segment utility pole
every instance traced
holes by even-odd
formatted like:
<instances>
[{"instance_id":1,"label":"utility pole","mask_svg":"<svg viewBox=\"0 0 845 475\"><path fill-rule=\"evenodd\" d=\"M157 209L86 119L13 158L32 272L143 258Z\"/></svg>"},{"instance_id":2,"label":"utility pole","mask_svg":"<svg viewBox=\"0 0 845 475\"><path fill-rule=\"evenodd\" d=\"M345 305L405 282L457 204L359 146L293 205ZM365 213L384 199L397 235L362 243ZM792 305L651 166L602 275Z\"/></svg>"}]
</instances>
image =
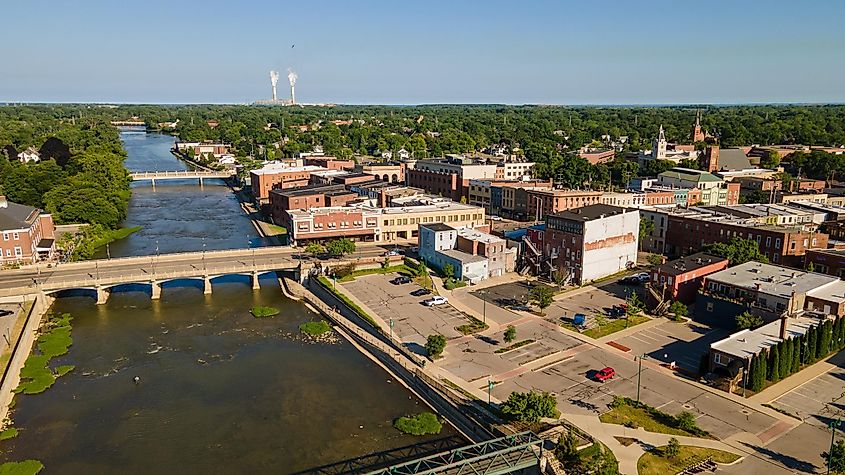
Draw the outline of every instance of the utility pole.
<instances>
[{"instance_id":1,"label":"utility pole","mask_svg":"<svg viewBox=\"0 0 845 475\"><path fill-rule=\"evenodd\" d=\"M841 423L842 420L838 419L830 422L829 427L831 430L831 441L828 453L827 468L827 475L830 475L831 471L832 459L832 453L835 440L835 435L836 429Z\"/></svg>"},{"instance_id":2,"label":"utility pole","mask_svg":"<svg viewBox=\"0 0 845 475\"><path fill-rule=\"evenodd\" d=\"M640 403L641 381L642 367L642 361L645 355L643 355L638 357L638 362L637 389L637 397L636 399L637 407L639 407Z\"/></svg>"}]
</instances>

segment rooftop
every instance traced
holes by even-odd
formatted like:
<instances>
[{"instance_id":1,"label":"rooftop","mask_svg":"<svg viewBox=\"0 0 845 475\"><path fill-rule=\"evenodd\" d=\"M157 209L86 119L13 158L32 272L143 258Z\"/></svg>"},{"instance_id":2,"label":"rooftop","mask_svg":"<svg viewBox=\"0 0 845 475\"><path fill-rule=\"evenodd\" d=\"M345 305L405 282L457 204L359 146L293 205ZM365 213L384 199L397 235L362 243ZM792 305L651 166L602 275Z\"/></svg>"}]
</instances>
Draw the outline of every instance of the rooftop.
<instances>
[{"instance_id":1,"label":"rooftop","mask_svg":"<svg viewBox=\"0 0 845 475\"><path fill-rule=\"evenodd\" d=\"M826 285L817 289L812 290L808 292L808 296L811 296L815 298L829 302L835 302L840 303L845 302L845 281L838 280L828 285Z\"/></svg>"},{"instance_id":2,"label":"rooftop","mask_svg":"<svg viewBox=\"0 0 845 475\"><path fill-rule=\"evenodd\" d=\"M270 164L260 169L252 170L251 173L257 175L266 175L288 173L315 172L328 170L326 168L309 165L298 167L300 166L291 166L284 164Z\"/></svg>"},{"instance_id":3,"label":"rooftop","mask_svg":"<svg viewBox=\"0 0 845 475\"><path fill-rule=\"evenodd\" d=\"M718 164L718 168L721 170L744 170L752 167L748 158L742 149L734 148L724 148L719 151Z\"/></svg>"},{"instance_id":4,"label":"rooftop","mask_svg":"<svg viewBox=\"0 0 845 475\"><path fill-rule=\"evenodd\" d=\"M724 339L711 344L711 348L738 358L747 359L757 354L762 350L776 345L781 341L780 337L781 321L777 320L754 330L745 330L735 333ZM818 319L804 317L792 317L787 319L787 325L786 334L787 338L794 338L805 334L809 328L818 324Z\"/></svg>"},{"instance_id":5,"label":"rooftop","mask_svg":"<svg viewBox=\"0 0 845 475\"><path fill-rule=\"evenodd\" d=\"M458 236L462 237L469 240L481 242L487 244L500 242L504 241L502 239L496 236L473 229L465 227L458 229Z\"/></svg>"},{"instance_id":6,"label":"rooftop","mask_svg":"<svg viewBox=\"0 0 845 475\"><path fill-rule=\"evenodd\" d=\"M330 192L339 191L347 192L343 185L313 185L311 186L300 187L285 189L274 189L269 192L272 194L292 197L303 196L308 196L318 194L325 194Z\"/></svg>"},{"instance_id":7,"label":"rooftop","mask_svg":"<svg viewBox=\"0 0 845 475\"><path fill-rule=\"evenodd\" d=\"M793 293L803 294L840 280L835 277L823 274L792 269L773 265L754 262L749 262L709 275L708 281L721 283L754 291L759 284L759 292L784 298L790 298Z\"/></svg>"},{"instance_id":8,"label":"rooftop","mask_svg":"<svg viewBox=\"0 0 845 475\"><path fill-rule=\"evenodd\" d=\"M723 180L708 172L704 171L679 167L675 167L658 175L660 177L665 177L698 182L722 182Z\"/></svg>"},{"instance_id":9,"label":"rooftop","mask_svg":"<svg viewBox=\"0 0 845 475\"><path fill-rule=\"evenodd\" d=\"M425 224L421 224L420 226L431 230L437 232L441 232L454 231L454 228L443 223L427 223Z\"/></svg>"},{"instance_id":10,"label":"rooftop","mask_svg":"<svg viewBox=\"0 0 845 475\"><path fill-rule=\"evenodd\" d=\"M39 214L39 210L36 208L15 203L6 200L5 196L0 196L0 230L28 229Z\"/></svg>"},{"instance_id":11,"label":"rooftop","mask_svg":"<svg viewBox=\"0 0 845 475\"><path fill-rule=\"evenodd\" d=\"M457 260L462 263L485 262L488 260L487 257L466 253L458 250L451 249L447 250L437 251L439 253Z\"/></svg>"},{"instance_id":12,"label":"rooftop","mask_svg":"<svg viewBox=\"0 0 845 475\"><path fill-rule=\"evenodd\" d=\"M723 262L727 263L727 259L722 257L702 252L698 253L665 263L657 267L657 271L663 274L670 275L678 275L694 271L713 264Z\"/></svg>"},{"instance_id":13,"label":"rooftop","mask_svg":"<svg viewBox=\"0 0 845 475\"><path fill-rule=\"evenodd\" d=\"M552 217L580 221L589 221L619 214L623 214L627 211L623 208L609 205L598 204L588 206L558 213L548 216Z\"/></svg>"}]
</instances>

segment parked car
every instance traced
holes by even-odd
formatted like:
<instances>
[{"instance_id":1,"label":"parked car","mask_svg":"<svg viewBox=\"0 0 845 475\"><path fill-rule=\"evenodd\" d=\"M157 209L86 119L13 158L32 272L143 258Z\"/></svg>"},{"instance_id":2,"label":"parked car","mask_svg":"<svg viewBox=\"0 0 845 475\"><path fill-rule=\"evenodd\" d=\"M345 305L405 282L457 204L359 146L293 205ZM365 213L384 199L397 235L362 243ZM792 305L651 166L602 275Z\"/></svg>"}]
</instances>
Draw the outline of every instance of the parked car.
<instances>
[{"instance_id":1,"label":"parked car","mask_svg":"<svg viewBox=\"0 0 845 475\"><path fill-rule=\"evenodd\" d=\"M595 375L595 379L601 382L604 382L613 378L616 374L615 370L611 367L605 367L597 372Z\"/></svg>"},{"instance_id":2,"label":"parked car","mask_svg":"<svg viewBox=\"0 0 845 475\"><path fill-rule=\"evenodd\" d=\"M411 279L408 277L403 275L395 278L390 281L392 284L397 285L406 284L411 282Z\"/></svg>"},{"instance_id":3,"label":"parked car","mask_svg":"<svg viewBox=\"0 0 845 475\"><path fill-rule=\"evenodd\" d=\"M651 281L650 280L650 275L646 272L642 272L631 276L637 279L641 282L643 283Z\"/></svg>"},{"instance_id":4,"label":"parked car","mask_svg":"<svg viewBox=\"0 0 845 475\"><path fill-rule=\"evenodd\" d=\"M415 290L410 294L413 296L419 297L431 294L431 291L425 288L422 288Z\"/></svg>"},{"instance_id":5,"label":"parked car","mask_svg":"<svg viewBox=\"0 0 845 475\"><path fill-rule=\"evenodd\" d=\"M400 251L398 249L394 248L395 249L391 249L383 253L383 256L387 257L398 256L400 255Z\"/></svg>"},{"instance_id":6,"label":"parked car","mask_svg":"<svg viewBox=\"0 0 845 475\"><path fill-rule=\"evenodd\" d=\"M435 296L431 298L424 301L423 304L430 307L445 304L448 302L448 298L441 296Z\"/></svg>"},{"instance_id":7,"label":"parked car","mask_svg":"<svg viewBox=\"0 0 845 475\"><path fill-rule=\"evenodd\" d=\"M490 215L489 218L490 219L494 221L500 221L504 218L499 217L501 216Z\"/></svg>"},{"instance_id":8,"label":"parked car","mask_svg":"<svg viewBox=\"0 0 845 475\"><path fill-rule=\"evenodd\" d=\"M642 282L638 277L634 276L627 276L620 280L619 283L623 285L640 285Z\"/></svg>"}]
</instances>

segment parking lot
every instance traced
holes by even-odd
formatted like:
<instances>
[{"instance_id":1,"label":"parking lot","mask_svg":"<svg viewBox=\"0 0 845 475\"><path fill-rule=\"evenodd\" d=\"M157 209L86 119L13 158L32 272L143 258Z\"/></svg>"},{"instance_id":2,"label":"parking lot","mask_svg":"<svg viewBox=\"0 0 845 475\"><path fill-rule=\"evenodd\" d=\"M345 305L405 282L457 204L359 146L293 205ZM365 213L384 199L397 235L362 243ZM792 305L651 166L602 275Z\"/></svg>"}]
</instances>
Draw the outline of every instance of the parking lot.
<instances>
[{"instance_id":1,"label":"parking lot","mask_svg":"<svg viewBox=\"0 0 845 475\"><path fill-rule=\"evenodd\" d=\"M805 422L819 427L826 428L832 420L845 416L845 369L837 368L801 385L772 402L773 406L800 417Z\"/></svg>"},{"instance_id":2,"label":"parking lot","mask_svg":"<svg viewBox=\"0 0 845 475\"><path fill-rule=\"evenodd\" d=\"M731 331L724 329L715 329L696 322L674 322L668 320L659 325L647 328L633 334L614 340L617 344L629 348L632 354L640 355L645 354L666 364L673 362L683 370L693 374L698 372L701 359L701 355L708 353L710 344L728 336Z\"/></svg>"},{"instance_id":3,"label":"parking lot","mask_svg":"<svg viewBox=\"0 0 845 475\"><path fill-rule=\"evenodd\" d=\"M569 350L567 357L555 364L524 372L495 385L493 395L500 399L506 399L511 392L536 390L550 392L558 401L558 408L562 413L597 414L607 411L614 394L636 398L638 362L587 344ZM640 392L641 401L671 414L689 411L696 415L699 426L721 439L743 431L755 434L763 433L779 423L778 419L755 411L751 411L704 389L694 387L654 369L656 361L647 358L643 368ZM591 378L596 371L608 366L613 367L618 375L603 384Z\"/></svg>"},{"instance_id":4,"label":"parking lot","mask_svg":"<svg viewBox=\"0 0 845 475\"><path fill-rule=\"evenodd\" d=\"M15 323L22 308L22 306L16 303L11 303L7 304L0 304L0 336L0 348L5 349L10 348L13 342L12 341L15 337L13 333Z\"/></svg>"},{"instance_id":5,"label":"parking lot","mask_svg":"<svg viewBox=\"0 0 845 475\"><path fill-rule=\"evenodd\" d=\"M377 274L359 277L351 282L338 284L379 315L386 320L392 319L394 325L393 332L405 342L423 346L429 334L440 333L449 340L463 336L454 328L469 322L463 314L449 305L441 305L433 307L426 307L421 303L432 295L416 297L410 293L421 288L414 283L395 285L389 281L400 274L393 273L382 275Z\"/></svg>"}]
</instances>

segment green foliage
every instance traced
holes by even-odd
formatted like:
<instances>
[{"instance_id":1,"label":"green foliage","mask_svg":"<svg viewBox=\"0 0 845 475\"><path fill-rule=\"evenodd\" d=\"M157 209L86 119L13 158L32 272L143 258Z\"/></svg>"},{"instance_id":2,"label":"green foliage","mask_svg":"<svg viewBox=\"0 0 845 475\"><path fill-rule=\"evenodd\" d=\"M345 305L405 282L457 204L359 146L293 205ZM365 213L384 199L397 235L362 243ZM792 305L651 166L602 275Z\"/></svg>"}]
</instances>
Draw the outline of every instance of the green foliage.
<instances>
[{"instance_id":1,"label":"green foliage","mask_svg":"<svg viewBox=\"0 0 845 475\"><path fill-rule=\"evenodd\" d=\"M694 432L698 430L696 419L694 415L690 412L686 411L683 411L676 416L677 426L680 429L689 432Z\"/></svg>"},{"instance_id":2,"label":"green foliage","mask_svg":"<svg viewBox=\"0 0 845 475\"><path fill-rule=\"evenodd\" d=\"M322 335L331 331L331 327L327 322L323 320L317 321L311 321L300 324L299 327L300 332L313 336L318 336Z\"/></svg>"},{"instance_id":3,"label":"green foliage","mask_svg":"<svg viewBox=\"0 0 845 475\"><path fill-rule=\"evenodd\" d=\"M649 254L648 258L647 256L647 261L648 261L650 265L655 266L661 265L663 262L664 256L663 256L659 254Z\"/></svg>"},{"instance_id":4,"label":"green foliage","mask_svg":"<svg viewBox=\"0 0 845 475\"><path fill-rule=\"evenodd\" d=\"M663 448L662 452L666 457L673 458L677 457L680 453L680 448L681 450L680 444L677 438L673 437L669 439L668 444Z\"/></svg>"},{"instance_id":5,"label":"green foliage","mask_svg":"<svg viewBox=\"0 0 845 475\"><path fill-rule=\"evenodd\" d=\"M35 475L42 471L44 467L40 461L30 459L20 462L6 462L0 465L0 475Z\"/></svg>"},{"instance_id":6,"label":"green foliage","mask_svg":"<svg viewBox=\"0 0 845 475\"><path fill-rule=\"evenodd\" d=\"M440 356L444 350L446 345L446 339L443 335L437 334L433 334L428 336L426 341L425 348L431 358L436 358Z\"/></svg>"},{"instance_id":7,"label":"green foliage","mask_svg":"<svg viewBox=\"0 0 845 475\"><path fill-rule=\"evenodd\" d=\"M640 246L642 249L642 244L646 237L650 236L654 230L654 222L652 219L648 219L641 217L639 224L639 236Z\"/></svg>"},{"instance_id":8,"label":"green foliage","mask_svg":"<svg viewBox=\"0 0 845 475\"><path fill-rule=\"evenodd\" d=\"M442 268L442 273L444 277L448 280L454 280L455 278L455 270L454 266L450 263L446 263Z\"/></svg>"},{"instance_id":9,"label":"green foliage","mask_svg":"<svg viewBox=\"0 0 845 475\"><path fill-rule=\"evenodd\" d=\"M351 275L355 272L355 264L343 264L341 265L337 265L331 268L332 273L336 279L342 279L347 277Z\"/></svg>"},{"instance_id":10,"label":"green foliage","mask_svg":"<svg viewBox=\"0 0 845 475\"><path fill-rule=\"evenodd\" d=\"M830 452L826 451L821 453L821 456L824 460L827 467L834 473L845 473L845 441L841 440L837 440L833 446Z\"/></svg>"},{"instance_id":11,"label":"green foliage","mask_svg":"<svg viewBox=\"0 0 845 475\"><path fill-rule=\"evenodd\" d=\"M637 315L641 312L644 307L644 305L638 294L635 291L627 300L627 317L629 318L633 317Z\"/></svg>"},{"instance_id":12,"label":"green foliage","mask_svg":"<svg viewBox=\"0 0 845 475\"><path fill-rule=\"evenodd\" d=\"M539 422L541 418L555 418L559 417L559 413L556 408L557 404L555 397L548 393L541 393L532 391L527 393L513 392L509 395L508 399L502 404L501 409L502 414L509 419L521 422L531 423L535 423Z\"/></svg>"},{"instance_id":13,"label":"green foliage","mask_svg":"<svg viewBox=\"0 0 845 475\"><path fill-rule=\"evenodd\" d=\"M110 243L124 238L141 229L140 226L115 229L110 229L100 224L94 224L85 226L80 229L81 239L77 246L74 248L71 260L82 260L91 259L98 249Z\"/></svg>"},{"instance_id":14,"label":"green foliage","mask_svg":"<svg viewBox=\"0 0 845 475\"><path fill-rule=\"evenodd\" d=\"M271 317L279 314L280 312L279 308L264 306L255 306L250 309L250 313L256 318L262 318Z\"/></svg>"},{"instance_id":15,"label":"green foliage","mask_svg":"<svg viewBox=\"0 0 845 475\"><path fill-rule=\"evenodd\" d=\"M637 427L643 427L646 431L664 433L676 435L690 435L698 437L710 437L709 433L697 427L695 417L690 413L685 411L675 416L661 411L653 407L635 401L626 397L616 396L610 405L612 409L599 417L602 422L616 424L625 424L633 421Z\"/></svg>"},{"instance_id":16,"label":"green foliage","mask_svg":"<svg viewBox=\"0 0 845 475\"><path fill-rule=\"evenodd\" d=\"M379 324L367 313L342 292L333 286L331 282L325 276L319 276L317 279L321 286L334 295L339 299L344 302L344 304L355 312L359 316L373 327L380 330L381 328Z\"/></svg>"},{"instance_id":17,"label":"green foliage","mask_svg":"<svg viewBox=\"0 0 845 475\"><path fill-rule=\"evenodd\" d=\"M713 254L729 259L730 266L734 266L751 261L755 261L763 263L767 263L768 259L760 252L758 243L755 241L738 237L734 237L727 243L716 243L710 244L704 247L704 251Z\"/></svg>"},{"instance_id":18,"label":"green foliage","mask_svg":"<svg viewBox=\"0 0 845 475\"><path fill-rule=\"evenodd\" d=\"M325 247L327 252L335 256L341 256L354 253L356 249L356 246L354 242L347 238L342 238L334 240L328 242Z\"/></svg>"},{"instance_id":19,"label":"green foliage","mask_svg":"<svg viewBox=\"0 0 845 475\"><path fill-rule=\"evenodd\" d=\"M455 327L456 330L464 335L468 335L482 331L487 329L488 325L480 320L470 315L464 315L470 322L469 324L460 325Z\"/></svg>"},{"instance_id":20,"label":"green foliage","mask_svg":"<svg viewBox=\"0 0 845 475\"><path fill-rule=\"evenodd\" d=\"M526 339L528 340L523 340L503 348L499 348L493 352L499 354L514 350L532 343L536 341L532 339Z\"/></svg>"},{"instance_id":21,"label":"green foliage","mask_svg":"<svg viewBox=\"0 0 845 475\"><path fill-rule=\"evenodd\" d=\"M11 439L17 437L18 433L18 429L13 427L8 427L0 432L0 441Z\"/></svg>"},{"instance_id":22,"label":"green foliage","mask_svg":"<svg viewBox=\"0 0 845 475\"><path fill-rule=\"evenodd\" d=\"M674 301L669 307L669 312L672 313L678 317L684 317L688 316L688 307L680 301Z\"/></svg>"},{"instance_id":23,"label":"green foliage","mask_svg":"<svg viewBox=\"0 0 845 475\"><path fill-rule=\"evenodd\" d=\"M763 320L762 317L753 314L748 311L743 312L735 317L736 323L736 328L740 330L744 329L748 329L755 328L763 324Z\"/></svg>"},{"instance_id":24,"label":"green foliage","mask_svg":"<svg viewBox=\"0 0 845 475\"><path fill-rule=\"evenodd\" d=\"M304 252L313 255L317 255L326 252L325 247L318 243L310 243L305 247Z\"/></svg>"},{"instance_id":25,"label":"green foliage","mask_svg":"<svg viewBox=\"0 0 845 475\"><path fill-rule=\"evenodd\" d=\"M424 412L414 416L408 417L401 417L394 422L394 427L404 433L418 436L435 434L439 434L442 429L442 424L434 413Z\"/></svg>"},{"instance_id":26,"label":"green foliage","mask_svg":"<svg viewBox=\"0 0 845 475\"><path fill-rule=\"evenodd\" d=\"M552 289L544 285L535 285L531 290L529 294L529 300L534 303L540 308L541 312L551 305L554 302L553 298L554 294Z\"/></svg>"},{"instance_id":27,"label":"green foliage","mask_svg":"<svg viewBox=\"0 0 845 475\"><path fill-rule=\"evenodd\" d=\"M771 351L770 361L769 366L769 377L768 379L774 383L778 382L781 378L780 371L781 364L780 363L781 358L779 346L774 346Z\"/></svg>"},{"instance_id":28,"label":"green foliage","mask_svg":"<svg viewBox=\"0 0 845 475\"><path fill-rule=\"evenodd\" d=\"M513 325L508 325L504 333L504 339L506 343L510 343L514 341L516 339L517 331L515 326Z\"/></svg>"},{"instance_id":29,"label":"green foliage","mask_svg":"<svg viewBox=\"0 0 845 475\"><path fill-rule=\"evenodd\" d=\"M457 280L453 278L449 278L451 279L446 279L444 282L444 288L446 288L446 290L452 290L456 288L466 287L466 282L462 280Z\"/></svg>"},{"instance_id":30,"label":"green foliage","mask_svg":"<svg viewBox=\"0 0 845 475\"><path fill-rule=\"evenodd\" d=\"M556 457L562 462L565 463L575 460L578 455L578 439L572 427L569 427L568 431L564 434L561 434L555 452Z\"/></svg>"},{"instance_id":31,"label":"green foliage","mask_svg":"<svg viewBox=\"0 0 845 475\"><path fill-rule=\"evenodd\" d=\"M59 366L55 375L48 366L50 359L67 353L69 348L72 344L71 331L71 324L72 318L68 313L57 316L51 314L35 344L38 354L33 354L28 357L20 373L21 382L14 392L28 394L35 394L40 393L52 386L56 378L72 370L73 366Z\"/></svg>"}]
</instances>

